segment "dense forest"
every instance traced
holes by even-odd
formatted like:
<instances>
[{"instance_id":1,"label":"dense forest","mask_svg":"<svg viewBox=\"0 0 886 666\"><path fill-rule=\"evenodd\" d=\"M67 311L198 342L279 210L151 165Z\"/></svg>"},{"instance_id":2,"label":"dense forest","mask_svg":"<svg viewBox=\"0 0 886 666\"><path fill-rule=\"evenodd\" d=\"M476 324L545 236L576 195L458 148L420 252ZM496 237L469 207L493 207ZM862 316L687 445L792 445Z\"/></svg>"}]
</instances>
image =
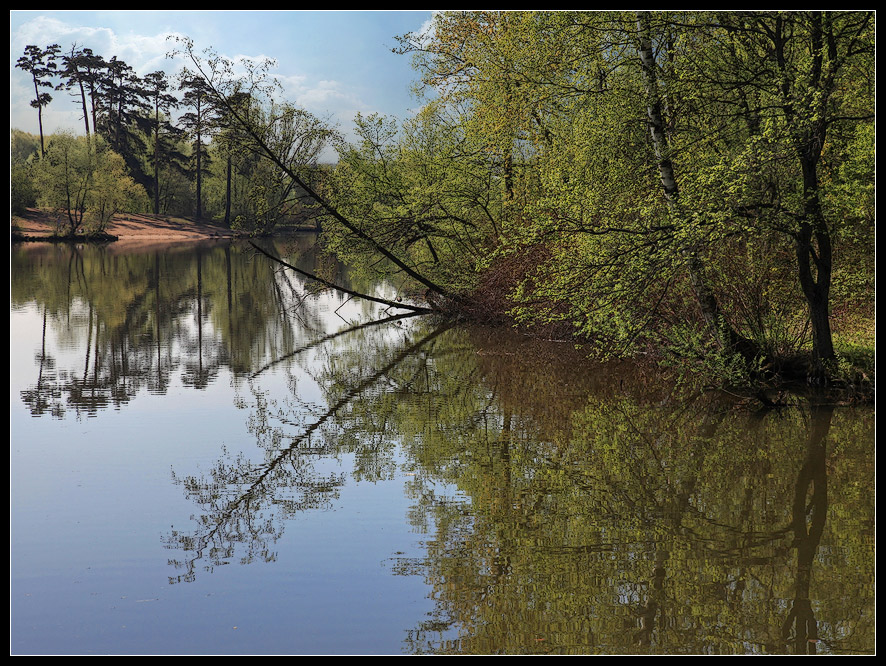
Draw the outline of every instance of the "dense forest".
<instances>
[{"instance_id":1,"label":"dense forest","mask_svg":"<svg viewBox=\"0 0 886 666\"><path fill-rule=\"evenodd\" d=\"M573 336L598 355L644 355L730 383L788 376L873 386L875 179L875 18L873 12L450 12L436 14L431 31L398 37L398 52L413 58L422 108L405 122L374 115L356 117L356 142L347 142L322 120L284 101L269 63L234 62L180 39L171 54L185 65L175 81L159 71L140 78L125 62L78 47L29 46L16 65L32 77L38 120L55 91L66 90L82 108L84 135L12 133L12 211L35 204L64 211L68 234L103 229L116 211L133 210L210 219L251 232L269 233L285 222L311 221L326 247L354 266L393 279L405 293L449 314L488 321L512 320L552 336ZM339 157L334 167L317 162L325 147L334 145Z\"/></svg>"}]
</instances>

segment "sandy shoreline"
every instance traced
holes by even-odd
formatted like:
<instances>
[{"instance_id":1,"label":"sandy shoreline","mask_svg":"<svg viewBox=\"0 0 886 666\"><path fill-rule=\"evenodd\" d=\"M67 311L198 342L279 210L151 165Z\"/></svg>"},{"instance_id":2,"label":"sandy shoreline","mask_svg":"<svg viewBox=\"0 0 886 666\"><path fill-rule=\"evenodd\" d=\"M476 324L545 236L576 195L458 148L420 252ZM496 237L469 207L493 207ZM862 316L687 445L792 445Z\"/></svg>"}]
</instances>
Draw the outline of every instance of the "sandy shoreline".
<instances>
[{"instance_id":1,"label":"sandy shoreline","mask_svg":"<svg viewBox=\"0 0 886 666\"><path fill-rule=\"evenodd\" d=\"M226 228L206 223L200 223L182 218L167 218L160 216L133 214L117 215L106 230L110 235L117 236L119 240L113 243L114 248L124 246L128 248L144 245L148 246L199 241L218 240L229 240L234 238L234 232ZM25 216L12 216L11 226L30 240L36 240L50 236L54 233L57 216L53 213L37 209L28 209Z\"/></svg>"}]
</instances>

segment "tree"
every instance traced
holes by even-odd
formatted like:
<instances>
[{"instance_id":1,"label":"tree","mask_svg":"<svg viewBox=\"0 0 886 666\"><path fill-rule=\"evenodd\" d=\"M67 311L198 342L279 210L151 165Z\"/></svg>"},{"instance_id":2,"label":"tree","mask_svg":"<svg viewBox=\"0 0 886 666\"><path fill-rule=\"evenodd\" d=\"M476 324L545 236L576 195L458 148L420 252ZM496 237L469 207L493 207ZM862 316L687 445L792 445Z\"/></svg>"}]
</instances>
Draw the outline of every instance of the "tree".
<instances>
[{"instance_id":1,"label":"tree","mask_svg":"<svg viewBox=\"0 0 886 666\"><path fill-rule=\"evenodd\" d=\"M179 120L193 140L193 153L195 161L196 200L195 217L200 220L203 216L203 177L206 170L204 163L205 157L203 139L209 135L213 120L214 111L209 104L210 98L201 78L190 76L183 76L180 82L179 89L185 91L182 102L185 105L191 107L193 111L186 112Z\"/></svg>"},{"instance_id":2,"label":"tree","mask_svg":"<svg viewBox=\"0 0 886 666\"><path fill-rule=\"evenodd\" d=\"M91 55L91 51L87 49L77 50L77 45L73 44L68 54L62 56L63 67L59 73L63 80L56 88L56 90L71 90L75 85L79 90L79 95L81 104L86 135L90 135L89 113L87 108L86 91L86 85L89 79L89 70L84 68Z\"/></svg>"},{"instance_id":3,"label":"tree","mask_svg":"<svg viewBox=\"0 0 886 666\"><path fill-rule=\"evenodd\" d=\"M497 181L494 161L477 141L455 122L443 105L427 105L414 119L399 127L393 119L377 116L357 117L358 144L339 148L340 159L333 176L332 199L337 209L350 219L362 219L373 231L373 238L440 284L453 291L466 290L474 286L477 268L500 235L506 194ZM347 233L330 240L336 251L353 262L362 263L373 255L371 246ZM392 267L374 261L373 270L384 273Z\"/></svg>"},{"instance_id":4,"label":"tree","mask_svg":"<svg viewBox=\"0 0 886 666\"><path fill-rule=\"evenodd\" d=\"M169 86L164 71L157 71L149 74L144 78L145 90L154 107L154 116L152 128L154 148L153 163L154 176L153 181L153 187L154 215L160 214L160 179L161 157L161 133L168 134L177 133L168 120L171 109L178 105L177 98L165 92Z\"/></svg>"},{"instance_id":5,"label":"tree","mask_svg":"<svg viewBox=\"0 0 886 666\"><path fill-rule=\"evenodd\" d=\"M873 119L873 22L869 13L591 13L448 13L436 15L432 33L401 38L401 51L415 54L423 85L435 88L439 103L456 110L464 134L495 149L506 202L518 188L523 192L518 215L506 216L502 248L515 255L535 253L548 259L522 281L520 315L527 320L564 320L601 345L623 351L646 335L681 327L694 316L681 305L690 293L710 338L747 359L771 356L773 334L805 301L816 366L834 355L826 311L833 266L834 220L852 218L854 239L871 238L872 206L854 207L850 217L837 211L851 187L871 193L870 135L860 130ZM749 310L740 286L745 276L762 274L779 278L769 293L795 299L786 282L786 240L793 244L795 278L800 299L778 303L779 322L758 308L774 308L763 299ZM797 345L803 338L789 333Z\"/></svg>"},{"instance_id":6,"label":"tree","mask_svg":"<svg viewBox=\"0 0 886 666\"><path fill-rule=\"evenodd\" d=\"M70 134L61 133L53 135L46 154L37 167L35 177L39 204L54 209L58 212L61 227L65 227L65 234L72 237L86 231L93 233L104 231L114 214L126 208L139 207L140 201L144 196L144 190L129 176L123 158L108 147L106 143L97 138L91 141L84 137L75 137Z\"/></svg>"},{"instance_id":7,"label":"tree","mask_svg":"<svg viewBox=\"0 0 886 666\"><path fill-rule=\"evenodd\" d=\"M458 295L449 291L428 278L373 238L371 231L359 222L347 218L305 180L303 169L307 166L298 162L300 152L277 153L268 141L273 124L264 123L256 111L260 108L258 104L250 105L244 110L234 103L245 95L255 102L266 98L274 87L267 77L267 72L272 63L267 61L258 64L247 62L242 63L248 73L243 77L235 76L233 63L210 51L204 57L196 52L190 39L181 39L178 53L185 57L198 75L202 77L211 93L214 104L226 113L231 123L236 125L256 153L276 166L299 188L319 206L329 218L362 242L366 242L373 252L390 261L408 276L428 289L444 298L459 299Z\"/></svg>"},{"instance_id":8,"label":"tree","mask_svg":"<svg viewBox=\"0 0 886 666\"><path fill-rule=\"evenodd\" d=\"M504 197L516 211L526 203L526 186L531 177L528 166L544 145L539 139L547 130L544 116L549 112L550 96L536 94L542 89L537 84L549 71L539 66L545 44L537 39L538 20L536 15L526 12L482 11L478 12L447 12L436 14L431 33L409 34L399 37L398 53L412 55L414 66L420 74L420 90L432 90L438 104L458 113L465 133L477 141L477 148L485 153L488 159L487 169L493 169ZM542 22L549 19L542 13Z\"/></svg>"},{"instance_id":9,"label":"tree","mask_svg":"<svg viewBox=\"0 0 886 666\"><path fill-rule=\"evenodd\" d=\"M287 103L270 105L267 109L257 111L254 116L262 125L261 141L289 167L283 171L274 163L265 159L259 160L255 165L251 180L250 198L253 204L252 220L258 233L269 234L282 219L305 215L306 210L316 207L316 203L298 182L310 185L318 166L318 158L334 134L322 120L304 110ZM290 177L294 172L298 177L298 181Z\"/></svg>"},{"instance_id":10,"label":"tree","mask_svg":"<svg viewBox=\"0 0 886 666\"><path fill-rule=\"evenodd\" d=\"M665 101L659 89L658 72L659 66L656 62L653 44L650 13L642 12L637 15L638 50L646 96L646 102L649 130L662 186L662 190L675 224L683 226L684 213L680 210L679 191L673 163L670 154L671 148L668 136L670 127L666 126L664 115ZM694 243L681 250L687 257L687 265L693 290L703 317L708 327L731 348L737 351L748 360L752 362L761 350L749 340L738 334L727 321L705 274L705 268ZM670 118L671 125L678 123L680 119ZM670 42L669 36L661 38Z\"/></svg>"},{"instance_id":11,"label":"tree","mask_svg":"<svg viewBox=\"0 0 886 666\"><path fill-rule=\"evenodd\" d=\"M818 375L835 355L829 318L830 293L834 269L834 243L839 239L841 212L828 205L830 185L847 156L840 148L857 136L856 128L873 123L874 19L871 12L809 12L778 13L758 12L718 15L717 24L737 43L736 76L729 85L740 88L746 99L754 93L757 107L749 110L761 128L760 133L750 133L746 142L758 141L781 168L777 171L756 167L769 197L762 199L758 196L750 202L761 210L760 221L786 234L795 247L797 277L807 305L812 331L814 361Z\"/></svg>"},{"instance_id":12,"label":"tree","mask_svg":"<svg viewBox=\"0 0 886 666\"><path fill-rule=\"evenodd\" d=\"M10 161L14 164L27 162L38 157L40 149L40 144L39 137L22 131L17 129L11 129L10 136L11 136Z\"/></svg>"},{"instance_id":13,"label":"tree","mask_svg":"<svg viewBox=\"0 0 886 666\"><path fill-rule=\"evenodd\" d=\"M226 226L230 226L232 220L231 211L233 195L232 186L234 167L233 158L244 138L242 132L238 131L235 119L229 114L223 112L219 119L219 131L220 145L224 148L225 160L225 174L224 221ZM249 95L244 94L234 94L230 101L233 108L240 109L250 103Z\"/></svg>"},{"instance_id":14,"label":"tree","mask_svg":"<svg viewBox=\"0 0 886 666\"><path fill-rule=\"evenodd\" d=\"M116 214L123 211L141 211L146 205L146 192L130 175L124 159L114 151L99 148L96 153L92 185L86 201L90 214L88 218L91 224L90 231L103 232Z\"/></svg>"},{"instance_id":15,"label":"tree","mask_svg":"<svg viewBox=\"0 0 886 666\"><path fill-rule=\"evenodd\" d=\"M98 133L98 112L101 102L100 98L104 71L108 67L108 63L100 56L95 55L91 49L85 48L78 52L77 63L80 80L88 90L90 101L90 111L93 132Z\"/></svg>"},{"instance_id":16,"label":"tree","mask_svg":"<svg viewBox=\"0 0 886 666\"><path fill-rule=\"evenodd\" d=\"M110 147L123 157L130 172L136 181L147 189L151 189L151 178L147 175L140 158L148 152L144 137L152 135L153 122L149 115L151 107L147 100L148 94L143 80L138 77L130 65L114 56L106 63L100 82L100 96L102 100L102 115L99 119L99 126Z\"/></svg>"},{"instance_id":17,"label":"tree","mask_svg":"<svg viewBox=\"0 0 886 666\"><path fill-rule=\"evenodd\" d=\"M690 225L683 224L679 238L667 201L676 191L662 192L662 167L673 182L673 162L654 153L668 151L661 134L649 134L649 108L659 108L657 77L643 81L636 18L618 13L448 13L437 15L430 35L408 35L400 41L404 52L414 52L423 83L434 88L457 112L463 132L481 146L495 146L493 154L499 156L498 183L502 184L504 201L515 201L515 190L521 193L511 215L505 216L501 246L506 253L547 257L535 272L531 268L522 292L524 318L545 321L564 320L605 347L622 346L637 338L680 265L679 256L700 262L680 247L689 247ZM657 123L673 122L658 114Z\"/></svg>"},{"instance_id":18,"label":"tree","mask_svg":"<svg viewBox=\"0 0 886 666\"><path fill-rule=\"evenodd\" d=\"M48 79L56 74L57 70L56 59L61 49L59 45L54 44L42 49L34 45L26 45L25 54L18 59L16 67L31 74L35 93L35 97L30 103L32 107L37 109L41 151L41 156L46 154L43 139L42 108L52 100L52 96L46 92L41 92L40 88L52 88L53 84Z\"/></svg>"},{"instance_id":19,"label":"tree","mask_svg":"<svg viewBox=\"0 0 886 666\"><path fill-rule=\"evenodd\" d=\"M24 213L27 207L35 206L37 193L33 181L33 168L40 150L40 142L38 137L13 128L11 132L10 163L10 189L11 209L13 214L20 215Z\"/></svg>"}]
</instances>

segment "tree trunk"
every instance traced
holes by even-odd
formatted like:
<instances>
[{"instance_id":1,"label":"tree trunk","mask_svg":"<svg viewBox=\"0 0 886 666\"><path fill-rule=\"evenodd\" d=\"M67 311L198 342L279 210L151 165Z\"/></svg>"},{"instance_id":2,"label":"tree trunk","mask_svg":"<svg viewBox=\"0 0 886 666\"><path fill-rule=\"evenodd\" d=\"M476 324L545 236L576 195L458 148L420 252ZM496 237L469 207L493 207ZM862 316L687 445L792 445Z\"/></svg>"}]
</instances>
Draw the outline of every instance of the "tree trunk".
<instances>
[{"instance_id":1,"label":"tree trunk","mask_svg":"<svg viewBox=\"0 0 886 666\"><path fill-rule=\"evenodd\" d=\"M86 136L89 137L90 135L89 118L86 100L86 95L82 80L83 79L78 77L78 84L80 89L83 115L85 126Z\"/></svg>"},{"instance_id":2,"label":"tree trunk","mask_svg":"<svg viewBox=\"0 0 886 666\"><path fill-rule=\"evenodd\" d=\"M96 98L95 85L93 81L90 81L90 93L91 111L93 132L97 134L98 132L97 119Z\"/></svg>"},{"instance_id":3,"label":"tree trunk","mask_svg":"<svg viewBox=\"0 0 886 666\"><path fill-rule=\"evenodd\" d=\"M42 106L40 103L40 94L37 76L33 74L33 78L35 89L35 101L38 112L38 122L41 150L41 157L45 157L44 139L42 121Z\"/></svg>"},{"instance_id":4,"label":"tree trunk","mask_svg":"<svg viewBox=\"0 0 886 666\"><path fill-rule=\"evenodd\" d=\"M225 226L230 227L231 204L232 188L232 160L229 149L227 157L226 174L225 214Z\"/></svg>"},{"instance_id":5,"label":"tree trunk","mask_svg":"<svg viewBox=\"0 0 886 666\"><path fill-rule=\"evenodd\" d=\"M237 108L231 97L226 96L212 81L212 77L207 77L200 64L199 58L188 48L188 56L197 67L212 96L219 107L223 107L227 112L230 122L239 126L240 130L254 142L256 148L270 160L309 197L315 201L325 212L358 238L364 241L375 251L390 261L407 275L426 287L430 291L444 298L459 301L464 300L461 296L435 283L420 273L381 244L363 227L347 218L333 205L304 181L286 161L285 156L276 153L265 141L256 129Z\"/></svg>"},{"instance_id":6,"label":"tree trunk","mask_svg":"<svg viewBox=\"0 0 886 666\"><path fill-rule=\"evenodd\" d=\"M803 159L804 187L806 198L804 205L804 218L795 237L799 281L808 305L813 338L813 358L816 374L822 374L822 364L835 356L829 319L829 296L832 268L832 251L830 234L823 216L817 191L818 182L816 160L808 157Z\"/></svg>"},{"instance_id":7,"label":"tree trunk","mask_svg":"<svg viewBox=\"0 0 886 666\"><path fill-rule=\"evenodd\" d=\"M826 102L833 90L833 72L835 53L828 54L831 60L830 75L823 76L823 59L826 52L822 12L811 12L810 17L810 37L812 52L809 87L819 95L812 109L803 109L795 105L786 53L791 31L786 32L784 21L778 17L771 35L774 56L782 76L780 91L783 111L791 131L802 172L804 197L798 230L794 235L800 285L806 298L813 335L813 353L814 373L819 379L824 377L823 363L835 357L829 319L829 296L832 268L832 252L830 231L824 216L818 192L820 184L817 168L826 139L827 126L824 119Z\"/></svg>"},{"instance_id":8,"label":"tree trunk","mask_svg":"<svg viewBox=\"0 0 886 666\"><path fill-rule=\"evenodd\" d=\"M159 137L160 130L159 111L159 105L157 105L155 111L155 129L154 162L154 202L153 211L155 215L159 215L160 205L159 201L160 197L159 192Z\"/></svg>"},{"instance_id":9,"label":"tree trunk","mask_svg":"<svg viewBox=\"0 0 886 666\"><path fill-rule=\"evenodd\" d=\"M201 132L203 119L202 118L202 109L201 107L202 95L197 93L195 106L196 114L196 208L195 215L197 220L201 220L203 216L202 205L202 137Z\"/></svg>"},{"instance_id":10,"label":"tree trunk","mask_svg":"<svg viewBox=\"0 0 886 666\"><path fill-rule=\"evenodd\" d=\"M651 138L658 165L658 169L664 194L671 212L679 221L680 213L678 203L679 190L673 164L670 158L666 125L662 113L662 103L658 88L655 59L651 36L650 19L648 13L640 12L636 18L639 37L639 52L647 95L647 114ZM716 338L748 360L753 360L760 352L757 345L737 333L725 319L715 295L705 276L704 263L698 255L696 246L682 248L687 260L691 284L704 321Z\"/></svg>"},{"instance_id":11,"label":"tree trunk","mask_svg":"<svg viewBox=\"0 0 886 666\"><path fill-rule=\"evenodd\" d=\"M197 138L196 165L196 219L201 220L203 215L202 210L202 156L201 135L198 129Z\"/></svg>"}]
</instances>

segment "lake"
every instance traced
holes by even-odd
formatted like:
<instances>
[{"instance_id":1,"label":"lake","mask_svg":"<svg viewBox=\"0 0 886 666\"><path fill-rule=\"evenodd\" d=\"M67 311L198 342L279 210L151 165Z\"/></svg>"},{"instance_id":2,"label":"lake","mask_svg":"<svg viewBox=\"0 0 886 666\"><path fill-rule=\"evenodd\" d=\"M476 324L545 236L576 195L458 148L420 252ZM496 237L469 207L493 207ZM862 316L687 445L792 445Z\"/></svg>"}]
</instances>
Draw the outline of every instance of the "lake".
<instances>
[{"instance_id":1,"label":"lake","mask_svg":"<svg viewBox=\"0 0 886 666\"><path fill-rule=\"evenodd\" d=\"M784 396L791 406L767 410L733 397L680 391L641 366L592 363L569 343L536 341L509 330L456 325L314 288L245 245L216 243L124 252L111 247L23 244L11 248L10 622L11 654L870 654L875 650L875 537L874 408L836 406L820 399ZM365 292L397 299L397 284L375 284L315 250L312 235L262 244L289 262Z\"/></svg>"}]
</instances>

